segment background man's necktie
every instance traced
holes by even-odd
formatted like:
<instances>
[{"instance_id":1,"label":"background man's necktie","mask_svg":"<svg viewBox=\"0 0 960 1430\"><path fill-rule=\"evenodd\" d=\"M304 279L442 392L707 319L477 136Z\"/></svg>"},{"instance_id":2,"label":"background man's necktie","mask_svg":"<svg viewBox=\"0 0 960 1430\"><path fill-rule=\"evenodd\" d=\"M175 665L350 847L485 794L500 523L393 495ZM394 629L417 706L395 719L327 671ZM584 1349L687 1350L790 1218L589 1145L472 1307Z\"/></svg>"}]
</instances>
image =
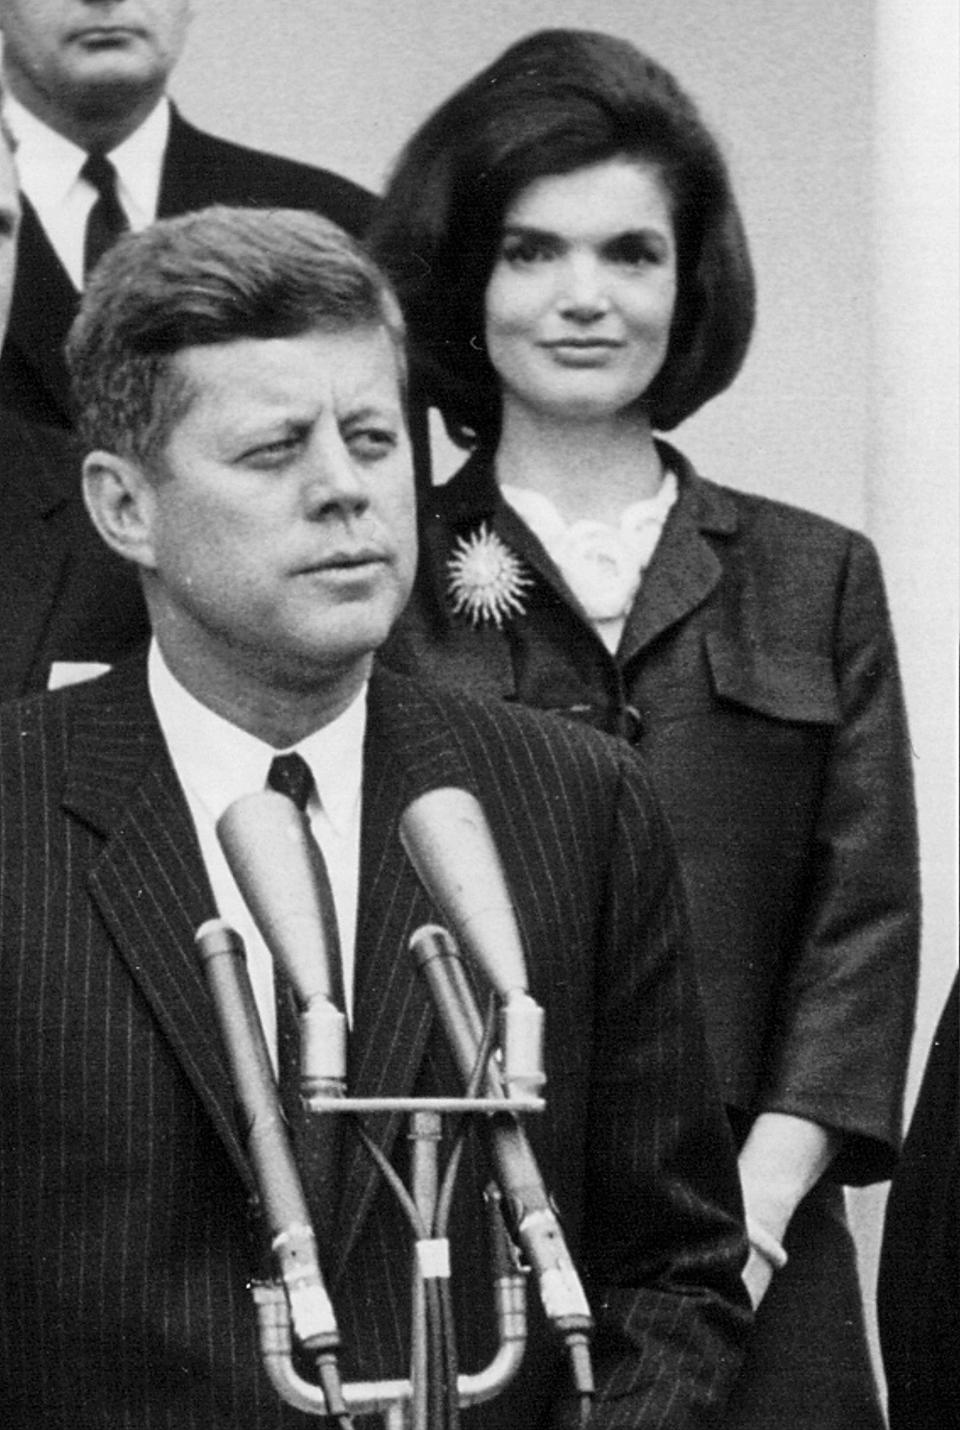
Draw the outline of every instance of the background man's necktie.
<instances>
[{"instance_id":1,"label":"background man's necktie","mask_svg":"<svg viewBox=\"0 0 960 1430\"><path fill-rule=\"evenodd\" d=\"M293 990L281 969L274 967L277 1024L278 1083L281 1102L287 1117L321 1256L328 1250L334 1214L342 1118L338 1115L305 1113L300 1098L300 1036ZM305 815L308 801L314 790L313 776L305 760L296 752L273 758L267 778L268 787L288 797ZM339 948L330 951L331 974L334 987L334 999L343 1010L342 970L339 965ZM326 866L318 846L321 875L326 879ZM329 902L332 909L332 898L327 881Z\"/></svg>"},{"instance_id":2,"label":"background man's necktie","mask_svg":"<svg viewBox=\"0 0 960 1430\"><path fill-rule=\"evenodd\" d=\"M84 276L86 280L101 257L130 226L117 195L117 175L113 163L103 153L89 153L79 175L96 189L97 196L87 220L84 248Z\"/></svg>"}]
</instances>

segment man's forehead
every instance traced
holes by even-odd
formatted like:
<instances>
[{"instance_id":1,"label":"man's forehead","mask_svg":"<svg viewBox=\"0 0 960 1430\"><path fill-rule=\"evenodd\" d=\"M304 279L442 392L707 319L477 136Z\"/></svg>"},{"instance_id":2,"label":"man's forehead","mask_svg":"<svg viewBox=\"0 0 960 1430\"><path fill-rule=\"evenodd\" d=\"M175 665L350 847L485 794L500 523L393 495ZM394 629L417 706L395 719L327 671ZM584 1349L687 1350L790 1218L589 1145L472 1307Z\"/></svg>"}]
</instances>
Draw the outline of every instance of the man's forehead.
<instances>
[{"instance_id":1,"label":"man's forehead","mask_svg":"<svg viewBox=\"0 0 960 1430\"><path fill-rule=\"evenodd\" d=\"M192 389L194 406L200 400L244 414L300 403L337 406L364 401L401 402L401 382L398 357L388 331L380 326L364 325L343 328L316 327L291 337L239 338L224 342L185 347L176 356L173 364Z\"/></svg>"}]
</instances>

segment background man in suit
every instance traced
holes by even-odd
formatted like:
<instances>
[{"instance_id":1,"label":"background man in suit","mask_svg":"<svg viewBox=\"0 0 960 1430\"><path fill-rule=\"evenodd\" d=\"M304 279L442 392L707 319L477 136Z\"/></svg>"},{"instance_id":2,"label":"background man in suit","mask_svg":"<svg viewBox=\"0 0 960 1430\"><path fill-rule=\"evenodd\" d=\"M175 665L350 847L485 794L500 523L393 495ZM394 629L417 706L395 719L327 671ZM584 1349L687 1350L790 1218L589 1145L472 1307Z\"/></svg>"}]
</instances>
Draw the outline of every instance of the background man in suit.
<instances>
[{"instance_id":1,"label":"background man in suit","mask_svg":"<svg viewBox=\"0 0 960 1430\"><path fill-rule=\"evenodd\" d=\"M23 228L10 328L0 361L0 401L29 417L47 424L71 426L69 387L61 350L90 266L121 227L142 228L156 216L182 213L214 203L312 209L356 234L366 229L374 201L365 190L329 172L228 143L189 126L166 98L166 84L184 46L191 9L190 0L0 0L7 117L17 141L17 162L24 199Z\"/></svg>"},{"instance_id":2,"label":"background man in suit","mask_svg":"<svg viewBox=\"0 0 960 1430\"><path fill-rule=\"evenodd\" d=\"M147 637L146 616L140 588L130 568L103 545L91 526L80 496L80 454L74 445L57 430L41 428L0 407L0 700L46 687L49 681L73 678L113 659ZM0 345L5 332L13 283L20 212L10 138L0 121Z\"/></svg>"},{"instance_id":3,"label":"background man in suit","mask_svg":"<svg viewBox=\"0 0 960 1430\"><path fill-rule=\"evenodd\" d=\"M749 1318L738 1272L745 1257L734 1163L706 1056L671 843L642 769L624 746L531 713L415 685L372 664L409 591L415 560L412 469L402 407L402 321L379 273L347 237L314 215L215 210L167 221L117 243L89 288L69 349L86 442L85 489L104 540L140 569L155 637L148 660L122 664L100 680L8 707L0 719L0 1005L5 1053L0 1065L0 1415L7 1430L147 1426L192 1430L309 1424L279 1405L258 1361L247 1283L258 1261L253 1177L192 936L216 910L242 932L268 1044L276 1042L272 965L217 844L213 823L238 795L264 788L279 750L303 758L307 816L330 870L350 1020L347 1088L356 1096L461 1091L429 999L404 953L412 932L439 912L402 850L397 824L410 799L433 787L464 786L481 801L512 883L534 998L546 1008L548 1110L529 1133L582 1269L596 1320L597 1427L690 1427L716 1424ZM317 1208L348 1380L406 1373L409 1330L409 1239L397 1202L359 1148L346 1141L335 1174L337 1194ZM463 1368L476 1371L493 1353L479 1193L486 1176L469 1148L451 1212L454 1306ZM557 1339L534 1312L522 1370L505 1395L465 1414L464 1425L517 1430L577 1420ZM375 1117L369 1132L403 1172L407 1154L394 1117Z\"/></svg>"}]
</instances>

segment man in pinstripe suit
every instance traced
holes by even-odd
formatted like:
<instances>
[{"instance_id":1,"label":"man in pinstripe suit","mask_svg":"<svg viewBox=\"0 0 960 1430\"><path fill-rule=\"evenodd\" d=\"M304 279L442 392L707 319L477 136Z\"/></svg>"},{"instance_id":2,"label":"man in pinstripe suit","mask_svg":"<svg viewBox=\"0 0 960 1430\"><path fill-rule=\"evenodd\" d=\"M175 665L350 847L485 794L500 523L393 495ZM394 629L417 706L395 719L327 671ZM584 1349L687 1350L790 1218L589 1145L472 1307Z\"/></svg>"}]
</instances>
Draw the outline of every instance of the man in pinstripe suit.
<instances>
[{"instance_id":1,"label":"man in pinstripe suit","mask_svg":"<svg viewBox=\"0 0 960 1430\"><path fill-rule=\"evenodd\" d=\"M248 1284L263 1254L255 1189L192 935L214 912L244 914L211 839L212 822L239 787L261 788L277 750L300 752L316 782L307 813L330 866L351 1012L348 1087L356 1096L458 1091L459 1083L427 998L402 953L413 930L438 915L398 842L398 819L412 796L442 785L464 786L481 800L507 869L527 950L532 995L546 1008L548 1111L529 1131L577 1257L596 1318L597 1428L717 1425L747 1327L737 1177L704 1046L670 841L642 770L626 747L535 714L420 687L375 668L372 659L408 593L414 562L412 475L401 401L402 324L381 276L346 236L314 216L210 209L120 241L90 289L70 347L89 453L84 472L89 509L106 543L138 567L155 635L150 655L93 682L6 708L0 720L0 1421L7 1429L250 1430L310 1423L280 1402L259 1363ZM410 1253L398 1207L359 1149L343 1147L335 1205L324 1208L327 1273L344 1343L341 1370L347 1381L406 1373ZM492 1355L487 1258L480 1223L481 1169L468 1151L452 1209L453 1291L462 1368L476 1370ZM464 1414L464 1425L515 1430L577 1421L558 1344L534 1310L523 1368L504 1395ZM273 1041L271 977L252 929L248 949L255 995ZM401 1169L407 1155L392 1118L372 1118L369 1132Z\"/></svg>"}]
</instances>

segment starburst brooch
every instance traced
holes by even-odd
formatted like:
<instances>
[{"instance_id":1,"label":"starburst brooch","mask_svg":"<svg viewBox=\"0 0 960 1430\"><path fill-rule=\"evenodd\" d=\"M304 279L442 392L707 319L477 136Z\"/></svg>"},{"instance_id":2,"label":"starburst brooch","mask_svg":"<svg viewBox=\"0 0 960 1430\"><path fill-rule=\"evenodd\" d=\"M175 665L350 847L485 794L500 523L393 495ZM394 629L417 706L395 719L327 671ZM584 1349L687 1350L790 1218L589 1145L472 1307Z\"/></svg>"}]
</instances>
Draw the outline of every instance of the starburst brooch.
<instances>
[{"instance_id":1,"label":"starburst brooch","mask_svg":"<svg viewBox=\"0 0 960 1430\"><path fill-rule=\"evenodd\" d=\"M532 583L520 560L484 522L478 530L465 537L458 537L448 562L448 589L454 613L467 615L475 627L484 621L492 621L498 629L509 616L524 613L523 593Z\"/></svg>"}]
</instances>

